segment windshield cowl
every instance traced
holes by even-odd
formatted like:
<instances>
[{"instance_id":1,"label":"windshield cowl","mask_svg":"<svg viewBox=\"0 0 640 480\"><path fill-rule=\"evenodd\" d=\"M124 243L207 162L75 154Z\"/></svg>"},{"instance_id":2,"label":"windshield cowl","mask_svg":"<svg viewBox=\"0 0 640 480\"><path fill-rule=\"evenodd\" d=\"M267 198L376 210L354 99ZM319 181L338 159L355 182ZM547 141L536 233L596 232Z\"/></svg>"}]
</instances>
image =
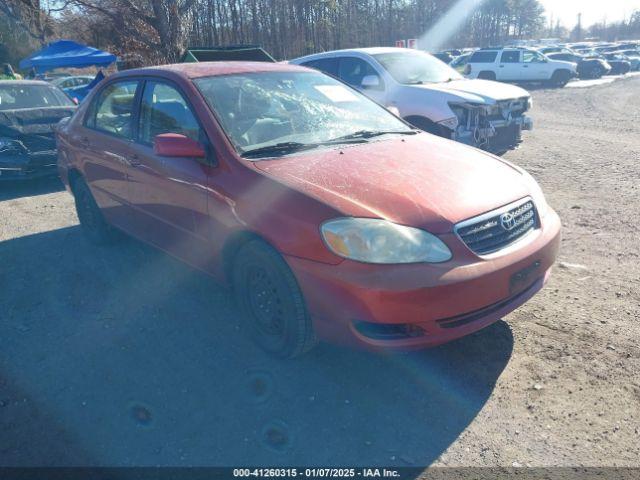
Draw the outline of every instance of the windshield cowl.
<instances>
[{"instance_id":1,"label":"windshield cowl","mask_svg":"<svg viewBox=\"0 0 640 480\"><path fill-rule=\"evenodd\" d=\"M271 145L267 145L242 152L241 156L246 159L252 160L271 159L322 148L338 148L345 145L352 145L368 143L378 140L382 137L386 137L391 138L400 135L414 135L420 132L416 128L404 131L360 131L347 135L319 143L311 143L285 142Z\"/></svg>"}]
</instances>

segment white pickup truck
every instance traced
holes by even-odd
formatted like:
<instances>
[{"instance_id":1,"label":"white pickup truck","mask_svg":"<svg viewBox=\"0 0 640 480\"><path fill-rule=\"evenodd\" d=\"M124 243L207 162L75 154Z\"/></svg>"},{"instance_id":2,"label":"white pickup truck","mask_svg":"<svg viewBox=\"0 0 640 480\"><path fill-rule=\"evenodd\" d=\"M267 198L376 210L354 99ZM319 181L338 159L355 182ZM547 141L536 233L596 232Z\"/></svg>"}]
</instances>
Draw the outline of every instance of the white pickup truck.
<instances>
[{"instance_id":1,"label":"white pickup truck","mask_svg":"<svg viewBox=\"0 0 640 480\"><path fill-rule=\"evenodd\" d=\"M531 130L532 122L524 113L530 108L531 100L528 91L516 86L484 80L469 80L441 61L424 52L410 49L381 47L344 50L321 53L291 60L290 63L306 66L317 69L338 78L386 107L394 107L402 118L417 127L429 132L499 154L514 148L521 142L521 130Z\"/></svg>"}]
</instances>

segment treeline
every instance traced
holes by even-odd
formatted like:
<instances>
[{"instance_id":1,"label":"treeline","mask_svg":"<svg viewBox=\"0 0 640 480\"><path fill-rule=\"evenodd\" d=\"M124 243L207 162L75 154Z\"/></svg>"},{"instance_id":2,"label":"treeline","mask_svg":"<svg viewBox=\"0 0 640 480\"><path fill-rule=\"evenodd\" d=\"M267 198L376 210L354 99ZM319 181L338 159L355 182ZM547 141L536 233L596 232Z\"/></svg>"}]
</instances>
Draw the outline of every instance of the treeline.
<instances>
[{"instance_id":1,"label":"treeline","mask_svg":"<svg viewBox=\"0 0 640 480\"><path fill-rule=\"evenodd\" d=\"M624 39L640 39L640 10L637 10L631 15L629 19L617 22L605 23L603 22L597 23L588 28L586 35L589 37L596 38L607 41L614 41Z\"/></svg>"},{"instance_id":2,"label":"treeline","mask_svg":"<svg viewBox=\"0 0 640 480\"><path fill-rule=\"evenodd\" d=\"M394 45L396 40L421 37L435 26L458 1L454 0L50 0L45 4L56 9L56 13L49 16L38 0L0 0L0 14L8 12L29 12L29 8L40 8L40 13L31 12L27 21L21 22L19 13L10 18L18 29L32 30L46 24L51 31L34 31L31 39L72 38L122 55L139 57L143 63L177 61L187 46L201 46L247 44L260 44L280 60L323 50L374 45ZM544 10L538 0L463 0L465 7L457 18L446 18L453 28L443 30L435 43L432 36L419 47L429 50L441 47L493 45L534 35L544 28ZM43 16L50 21L33 23L33 19ZM12 4L21 7L10 9L5 7Z\"/></svg>"},{"instance_id":3,"label":"treeline","mask_svg":"<svg viewBox=\"0 0 640 480\"><path fill-rule=\"evenodd\" d=\"M190 30L189 40L193 44L207 45L253 43L263 45L279 59L331 49L378 45L394 45L396 40L423 37L457 2L453 0L231 0L222 1L197 0L195 9L198 13ZM440 40L437 46L423 40L419 48L430 49L441 46L457 46L498 44L514 38L524 38L536 33L544 24L544 10L537 0L490 0L465 2L474 8L460 26L452 19L458 28L449 32L449 38Z\"/></svg>"},{"instance_id":4,"label":"treeline","mask_svg":"<svg viewBox=\"0 0 640 480\"><path fill-rule=\"evenodd\" d=\"M141 64L176 62L188 46L259 44L280 60L323 50L378 45L394 45L398 39L420 38L419 48L431 51L446 47L480 46L497 45L516 40L543 36L566 37L578 41L590 36L606 40L640 37L640 11L623 22L594 25L583 30L580 25L570 31L559 24L547 25L543 8L538 0L0 0L0 56L10 59L55 38L69 38L112 51L122 57L131 58Z\"/></svg>"}]
</instances>

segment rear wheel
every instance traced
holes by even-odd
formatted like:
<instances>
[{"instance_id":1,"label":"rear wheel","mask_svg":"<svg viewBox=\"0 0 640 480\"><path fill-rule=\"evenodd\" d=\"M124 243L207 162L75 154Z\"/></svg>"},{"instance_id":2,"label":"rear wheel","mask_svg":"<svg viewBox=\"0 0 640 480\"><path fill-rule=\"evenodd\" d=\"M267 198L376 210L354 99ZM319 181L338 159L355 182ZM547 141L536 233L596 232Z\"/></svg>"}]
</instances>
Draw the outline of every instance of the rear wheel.
<instances>
[{"instance_id":1,"label":"rear wheel","mask_svg":"<svg viewBox=\"0 0 640 480\"><path fill-rule=\"evenodd\" d=\"M284 358L292 358L300 355L311 349L317 343L311 321L307 311L302 293L292 272L278 252L262 240L256 239L245 243L237 252L233 266L232 279L235 298L242 315L243 326L254 340L266 351L276 356Z\"/></svg>"},{"instance_id":2,"label":"rear wheel","mask_svg":"<svg viewBox=\"0 0 640 480\"><path fill-rule=\"evenodd\" d=\"M560 88L565 86L569 82L571 78L571 73L567 70L556 70L553 74L549 82L551 86Z\"/></svg>"},{"instance_id":3,"label":"rear wheel","mask_svg":"<svg viewBox=\"0 0 640 480\"><path fill-rule=\"evenodd\" d=\"M107 223L92 194L86 182L79 176L73 183L72 188L74 195L77 215L83 232L90 242L97 245L104 245L112 243L118 238L118 232L111 226Z\"/></svg>"}]
</instances>

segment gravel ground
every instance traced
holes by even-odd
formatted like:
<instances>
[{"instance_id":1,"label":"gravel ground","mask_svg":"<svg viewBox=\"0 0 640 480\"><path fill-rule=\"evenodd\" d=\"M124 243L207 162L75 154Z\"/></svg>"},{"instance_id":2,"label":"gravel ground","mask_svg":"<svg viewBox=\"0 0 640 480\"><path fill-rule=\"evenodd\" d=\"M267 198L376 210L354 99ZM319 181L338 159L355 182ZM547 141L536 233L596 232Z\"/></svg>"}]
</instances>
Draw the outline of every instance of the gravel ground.
<instances>
[{"instance_id":1,"label":"gravel ground","mask_svg":"<svg viewBox=\"0 0 640 480\"><path fill-rule=\"evenodd\" d=\"M505 156L537 177L564 223L564 238L558 265L547 287L525 306L482 332L438 348L406 355L374 355L323 345L298 361L274 361L257 350L237 331L235 309L225 288L169 258L130 239L113 248L93 249L81 236L70 197L55 181L0 188L0 465L297 465L616 466L640 466L640 349L636 341L640 332L640 225L640 76L580 89L533 91L535 131L528 133L521 149Z\"/></svg>"}]
</instances>

